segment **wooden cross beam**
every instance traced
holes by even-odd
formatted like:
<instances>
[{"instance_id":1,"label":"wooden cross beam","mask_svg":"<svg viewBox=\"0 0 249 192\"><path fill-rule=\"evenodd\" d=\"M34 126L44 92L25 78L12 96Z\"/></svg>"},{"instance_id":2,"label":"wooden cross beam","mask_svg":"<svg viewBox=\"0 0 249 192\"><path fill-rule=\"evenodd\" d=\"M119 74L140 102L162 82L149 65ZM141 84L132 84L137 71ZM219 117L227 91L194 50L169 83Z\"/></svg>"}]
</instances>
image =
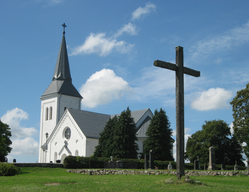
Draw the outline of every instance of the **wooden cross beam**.
<instances>
[{"instance_id":1,"label":"wooden cross beam","mask_svg":"<svg viewBox=\"0 0 249 192\"><path fill-rule=\"evenodd\" d=\"M183 47L178 46L174 49L176 49L176 64L171 63L158 60L154 61L154 66L155 66L175 71L176 73L176 148L177 170L177 175L179 179L183 176L185 175L184 164L184 111L184 74L187 74L195 77L199 77L200 75L200 71L197 71L183 66Z\"/></svg>"}]
</instances>

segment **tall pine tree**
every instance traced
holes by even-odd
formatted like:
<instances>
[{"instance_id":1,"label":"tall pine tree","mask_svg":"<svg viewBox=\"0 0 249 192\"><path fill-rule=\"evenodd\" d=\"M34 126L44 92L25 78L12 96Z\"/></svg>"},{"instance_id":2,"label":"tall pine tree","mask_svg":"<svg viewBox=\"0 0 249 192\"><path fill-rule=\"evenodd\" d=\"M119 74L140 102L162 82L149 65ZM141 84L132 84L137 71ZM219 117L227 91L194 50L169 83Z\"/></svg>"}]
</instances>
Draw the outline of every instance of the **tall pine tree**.
<instances>
[{"instance_id":1,"label":"tall pine tree","mask_svg":"<svg viewBox=\"0 0 249 192\"><path fill-rule=\"evenodd\" d=\"M136 134L136 126L134 120L131 116L131 112L129 108L127 108L127 110L122 112L120 116L118 118L118 122L116 127L114 131L113 148L113 156L119 158L130 158L137 159L137 154L138 146L136 142L137 139Z\"/></svg>"},{"instance_id":2,"label":"tall pine tree","mask_svg":"<svg viewBox=\"0 0 249 192\"><path fill-rule=\"evenodd\" d=\"M167 116L165 111L161 108L160 111L155 110L154 116L152 117L151 122L147 130L146 134L148 137L144 142L144 153L148 154L150 150L153 150L155 160L164 160L162 161L169 160L173 160L172 150L173 146L173 139L171 138L172 134L172 129L170 129L170 123Z\"/></svg>"},{"instance_id":3,"label":"tall pine tree","mask_svg":"<svg viewBox=\"0 0 249 192\"><path fill-rule=\"evenodd\" d=\"M99 143L96 147L94 154L95 157L108 157L112 156L112 153L114 145L113 146L114 131L117 125L118 119L116 116L114 118L110 119L109 120L106 124L103 131L100 134Z\"/></svg>"}]
</instances>

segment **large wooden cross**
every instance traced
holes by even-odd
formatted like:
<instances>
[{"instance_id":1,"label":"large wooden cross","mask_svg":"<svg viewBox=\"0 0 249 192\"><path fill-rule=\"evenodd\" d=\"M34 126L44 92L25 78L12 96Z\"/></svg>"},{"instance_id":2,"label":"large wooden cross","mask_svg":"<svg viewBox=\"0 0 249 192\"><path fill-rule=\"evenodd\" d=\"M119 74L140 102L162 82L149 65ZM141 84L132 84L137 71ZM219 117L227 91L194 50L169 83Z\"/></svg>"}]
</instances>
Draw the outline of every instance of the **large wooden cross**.
<instances>
[{"instance_id":1,"label":"large wooden cross","mask_svg":"<svg viewBox=\"0 0 249 192\"><path fill-rule=\"evenodd\" d=\"M183 47L178 46L174 49L176 49L176 64L171 63L158 60L154 61L154 66L161 67L163 68L172 70L176 72L176 149L177 171L177 175L179 179L180 177L185 175L184 164L184 111L184 74L187 74L195 77L199 77L200 75L200 71L197 71L183 66Z\"/></svg>"}]
</instances>

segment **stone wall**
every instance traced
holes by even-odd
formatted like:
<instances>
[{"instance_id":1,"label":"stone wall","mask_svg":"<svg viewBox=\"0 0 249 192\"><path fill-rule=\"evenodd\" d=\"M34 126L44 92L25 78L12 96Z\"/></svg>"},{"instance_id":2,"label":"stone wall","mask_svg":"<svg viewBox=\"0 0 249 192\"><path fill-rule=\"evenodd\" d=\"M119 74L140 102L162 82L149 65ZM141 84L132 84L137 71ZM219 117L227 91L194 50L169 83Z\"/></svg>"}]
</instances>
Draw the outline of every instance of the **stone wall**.
<instances>
[{"instance_id":1,"label":"stone wall","mask_svg":"<svg viewBox=\"0 0 249 192\"><path fill-rule=\"evenodd\" d=\"M55 163L13 163L15 166L20 167L42 167L57 168L64 168L63 164Z\"/></svg>"},{"instance_id":2,"label":"stone wall","mask_svg":"<svg viewBox=\"0 0 249 192\"><path fill-rule=\"evenodd\" d=\"M128 170L108 169L70 169L72 170L67 170L67 172L79 174L96 175L160 175L164 174L169 175L176 175L177 172L173 170L174 171L168 171L148 170L140 170L142 171L134 170ZM185 175L192 176L235 176L244 175L249 176L249 171L185 171Z\"/></svg>"}]
</instances>

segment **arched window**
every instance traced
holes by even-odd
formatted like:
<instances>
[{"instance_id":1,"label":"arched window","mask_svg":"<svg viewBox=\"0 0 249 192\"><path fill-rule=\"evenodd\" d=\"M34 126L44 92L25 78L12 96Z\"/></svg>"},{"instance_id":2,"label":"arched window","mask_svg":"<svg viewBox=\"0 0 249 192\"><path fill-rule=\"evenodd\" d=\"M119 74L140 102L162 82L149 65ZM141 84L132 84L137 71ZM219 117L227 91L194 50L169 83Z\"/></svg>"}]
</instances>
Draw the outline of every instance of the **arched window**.
<instances>
[{"instance_id":1,"label":"arched window","mask_svg":"<svg viewBox=\"0 0 249 192\"><path fill-rule=\"evenodd\" d=\"M52 117L52 107L50 107L49 118L51 121Z\"/></svg>"},{"instance_id":2,"label":"arched window","mask_svg":"<svg viewBox=\"0 0 249 192\"><path fill-rule=\"evenodd\" d=\"M46 107L45 114L45 120L48 120L48 107Z\"/></svg>"}]
</instances>

